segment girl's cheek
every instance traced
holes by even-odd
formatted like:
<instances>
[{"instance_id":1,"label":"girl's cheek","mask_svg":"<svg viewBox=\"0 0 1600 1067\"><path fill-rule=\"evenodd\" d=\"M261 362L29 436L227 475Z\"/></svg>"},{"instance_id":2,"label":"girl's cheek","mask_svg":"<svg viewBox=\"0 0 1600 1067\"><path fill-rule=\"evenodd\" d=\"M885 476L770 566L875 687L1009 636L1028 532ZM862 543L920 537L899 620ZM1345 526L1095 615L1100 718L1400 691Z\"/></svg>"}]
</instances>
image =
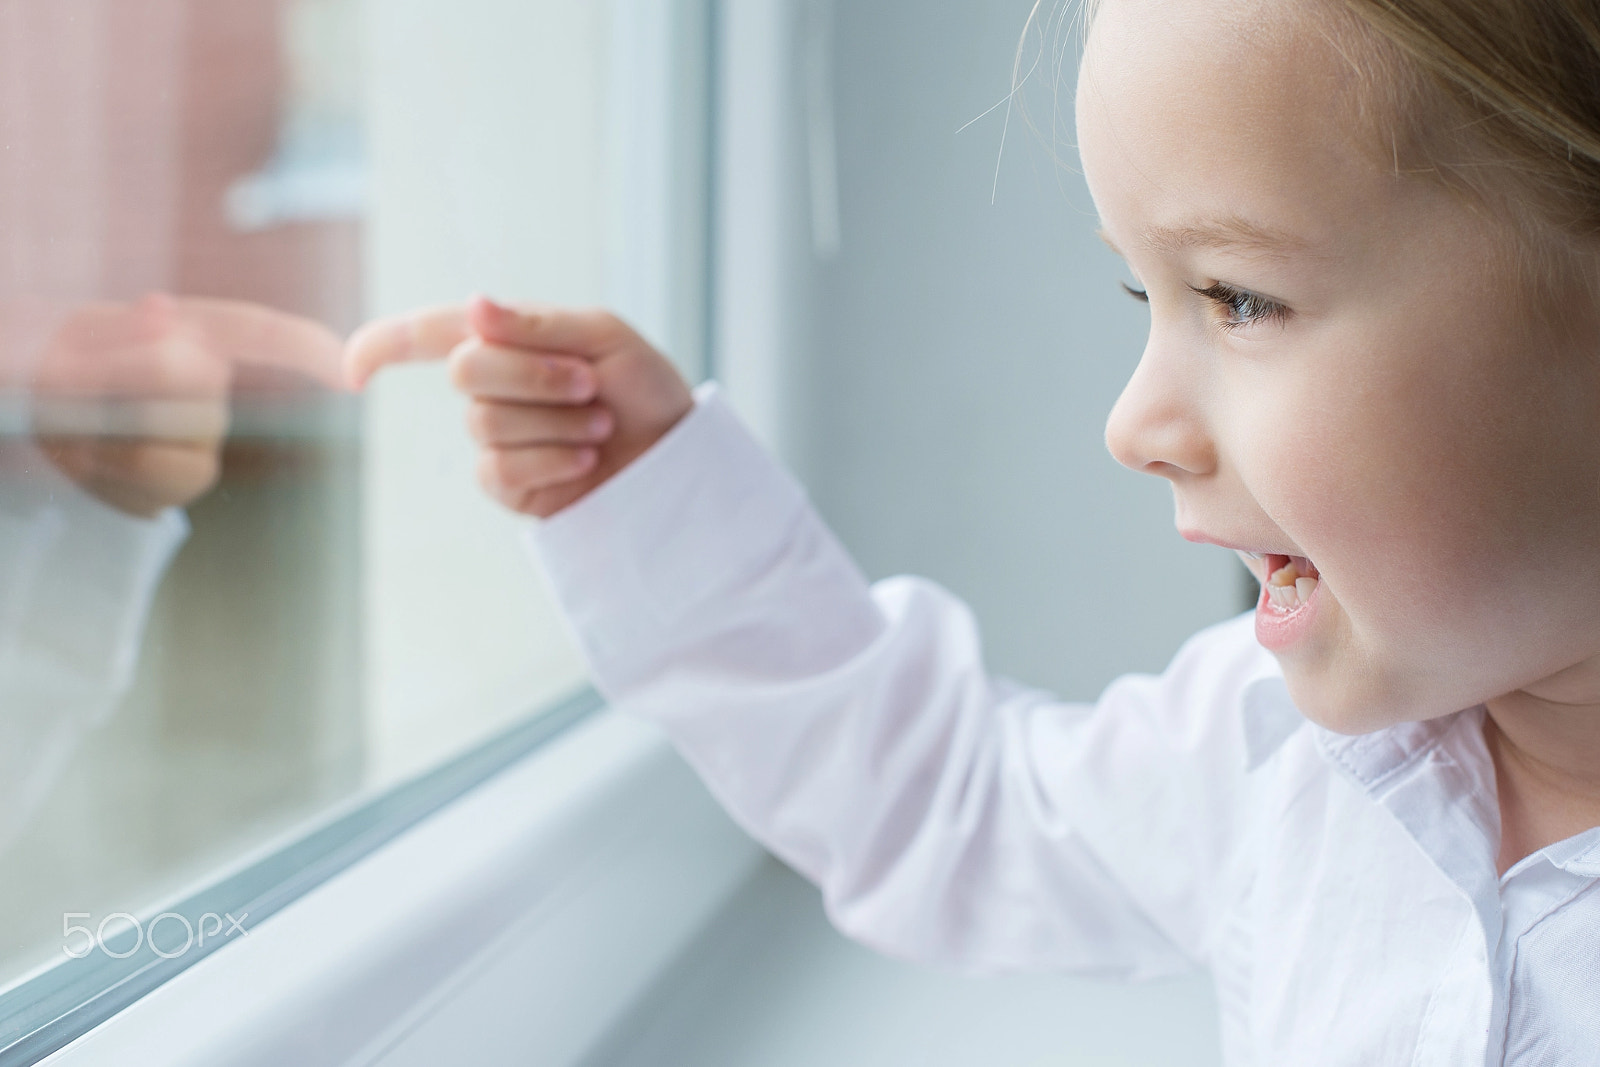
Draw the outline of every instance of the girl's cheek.
<instances>
[{"instance_id":1,"label":"girl's cheek","mask_svg":"<svg viewBox=\"0 0 1600 1067\"><path fill-rule=\"evenodd\" d=\"M1439 580L1437 567L1465 564L1462 547L1452 545L1447 522L1440 519L1451 503L1423 464L1411 461L1421 443L1395 428L1391 413L1373 404L1364 391L1329 383L1311 387L1318 397L1283 405L1258 430L1261 465L1253 485L1263 511L1323 570L1338 601L1375 627L1390 619L1400 623L1423 612L1459 609L1470 602L1460 587Z\"/></svg>"}]
</instances>

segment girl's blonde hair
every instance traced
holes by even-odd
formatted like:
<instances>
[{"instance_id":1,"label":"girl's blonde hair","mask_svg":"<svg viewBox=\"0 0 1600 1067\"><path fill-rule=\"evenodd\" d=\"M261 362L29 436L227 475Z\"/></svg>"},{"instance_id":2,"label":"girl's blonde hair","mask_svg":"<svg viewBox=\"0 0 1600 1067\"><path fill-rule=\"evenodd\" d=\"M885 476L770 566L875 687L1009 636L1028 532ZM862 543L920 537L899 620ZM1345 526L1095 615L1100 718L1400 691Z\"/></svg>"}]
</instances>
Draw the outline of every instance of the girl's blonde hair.
<instances>
[{"instance_id":1,"label":"girl's blonde hair","mask_svg":"<svg viewBox=\"0 0 1600 1067\"><path fill-rule=\"evenodd\" d=\"M1508 213L1516 221L1517 257L1545 281L1583 259L1581 270L1600 290L1600 5L1600 0L1319 0L1305 9L1361 73L1358 102L1377 128L1372 148L1398 172L1431 177ZM1057 86L1067 57L1061 43L1073 27L1085 38L1101 0L1036 0L1017 53L1012 90L1030 124L1038 126L1018 91L1040 65L1047 65ZM1055 142L1062 123L1058 99L1049 125ZM1036 52L1028 47L1031 32L1041 42Z\"/></svg>"},{"instance_id":2,"label":"girl's blonde hair","mask_svg":"<svg viewBox=\"0 0 1600 1067\"><path fill-rule=\"evenodd\" d=\"M1380 91L1387 96L1396 163L1432 172L1448 182L1511 207L1525 223L1569 245L1591 246L1600 239L1600 0L1337 0L1375 38Z\"/></svg>"}]
</instances>

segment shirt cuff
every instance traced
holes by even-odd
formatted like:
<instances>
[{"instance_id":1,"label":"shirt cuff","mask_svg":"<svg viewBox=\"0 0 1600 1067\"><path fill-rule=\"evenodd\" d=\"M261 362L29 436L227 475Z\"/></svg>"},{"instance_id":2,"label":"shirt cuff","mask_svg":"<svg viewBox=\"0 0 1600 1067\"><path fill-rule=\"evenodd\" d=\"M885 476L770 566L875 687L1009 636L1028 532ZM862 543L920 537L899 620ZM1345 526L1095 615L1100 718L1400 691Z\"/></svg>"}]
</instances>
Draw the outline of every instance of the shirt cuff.
<instances>
[{"instance_id":1,"label":"shirt cuff","mask_svg":"<svg viewBox=\"0 0 1600 1067\"><path fill-rule=\"evenodd\" d=\"M615 689L647 667L642 661L672 648L697 609L749 584L785 553L793 528L810 509L803 488L755 439L724 400L716 383L709 381L694 389L695 407L645 453L592 492L547 520L529 522L528 537L603 691Z\"/></svg>"}]
</instances>

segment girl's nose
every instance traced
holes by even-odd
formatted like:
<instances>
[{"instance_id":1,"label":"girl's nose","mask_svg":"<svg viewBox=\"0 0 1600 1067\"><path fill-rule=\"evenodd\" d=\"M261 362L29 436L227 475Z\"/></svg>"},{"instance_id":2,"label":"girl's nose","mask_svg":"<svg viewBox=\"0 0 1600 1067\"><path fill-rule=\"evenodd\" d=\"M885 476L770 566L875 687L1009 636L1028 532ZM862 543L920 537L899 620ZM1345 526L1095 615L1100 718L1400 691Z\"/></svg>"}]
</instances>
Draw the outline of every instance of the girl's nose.
<instances>
[{"instance_id":1,"label":"girl's nose","mask_svg":"<svg viewBox=\"0 0 1600 1067\"><path fill-rule=\"evenodd\" d=\"M1215 446L1204 419L1199 397L1199 384L1193 376L1180 373L1175 355L1147 349L1109 416L1105 434L1107 447L1118 462L1134 470L1176 480L1182 473L1201 475L1214 471L1216 464Z\"/></svg>"}]
</instances>

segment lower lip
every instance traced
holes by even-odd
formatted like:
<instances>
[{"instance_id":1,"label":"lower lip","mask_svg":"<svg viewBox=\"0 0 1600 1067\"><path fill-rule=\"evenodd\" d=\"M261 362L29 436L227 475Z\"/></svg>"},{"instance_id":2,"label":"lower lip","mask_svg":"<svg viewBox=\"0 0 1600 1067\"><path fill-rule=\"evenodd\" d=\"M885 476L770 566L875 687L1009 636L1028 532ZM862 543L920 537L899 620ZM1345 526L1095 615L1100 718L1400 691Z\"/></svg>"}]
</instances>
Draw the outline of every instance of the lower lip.
<instances>
[{"instance_id":1,"label":"lower lip","mask_svg":"<svg viewBox=\"0 0 1600 1067\"><path fill-rule=\"evenodd\" d=\"M1270 604L1265 586L1261 590L1255 613L1255 633L1259 644L1270 651L1285 651L1304 639L1313 625L1320 606L1322 582L1319 581L1309 600L1291 613L1285 614Z\"/></svg>"}]
</instances>

